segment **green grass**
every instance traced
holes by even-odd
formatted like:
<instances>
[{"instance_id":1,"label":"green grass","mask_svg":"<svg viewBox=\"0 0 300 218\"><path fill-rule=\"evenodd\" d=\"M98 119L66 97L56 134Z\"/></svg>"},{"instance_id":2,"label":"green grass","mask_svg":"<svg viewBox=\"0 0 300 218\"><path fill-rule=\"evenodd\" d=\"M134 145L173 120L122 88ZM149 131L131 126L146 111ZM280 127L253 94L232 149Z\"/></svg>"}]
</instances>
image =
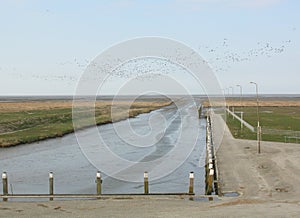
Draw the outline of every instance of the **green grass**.
<instances>
[{"instance_id":1,"label":"green grass","mask_svg":"<svg viewBox=\"0 0 300 218\"><path fill-rule=\"evenodd\" d=\"M90 119L89 115L91 110L83 107L79 109L80 111L79 115L76 119L80 121L77 126L73 126L72 115L72 108L46 109L9 112L0 112L0 147L6 147L20 144L29 143L45 139L62 136L69 133L74 132L74 129L80 129L85 128L94 124L94 119ZM129 114L126 106L122 105L117 106L116 116L111 117L111 106L106 105L95 108L95 119L97 124L103 124L125 119L136 116L142 113L146 113L164 106L165 106L171 103L166 101L154 104L133 104L130 109Z\"/></svg>"},{"instance_id":2,"label":"green grass","mask_svg":"<svg viewBox=\"0 0 300 218\"><path fill-rule=\"evenodd\" d=\"M260 124L262 127L262 141L268 141L285 142L285 136L293 136L293 133L289 134L281 132L283 130L300 131L300 107L260 107L259 110ZM258 136L245 127L241 130L239 121L235 119L234 121L230 115L229 115L227 118L227 124L230 130L234 137L244 139L249 139L256 140ZM256 107L245 107L243 108L235 107L235 111L244 111L244 120L250 124L255 127L257 126L257 116ZM264 129L268 129L279 130L279 132L270 133L264 133Z\"/></svg>"},{"instance_id":3,"label":"green grass","mask_svg":"<svg viewBox=\"0 0 300 218\"><path fill-rule=\"evenodd\" d=\"M235 138L246 139L252 139L252 140L256 139L256 133L251 132L248 128L246 128L244 127L241 131L241 126L239 121L236 119L232 119L232 116L227 116L226 122L232 134Z\"/></svg>"}]
</instances>

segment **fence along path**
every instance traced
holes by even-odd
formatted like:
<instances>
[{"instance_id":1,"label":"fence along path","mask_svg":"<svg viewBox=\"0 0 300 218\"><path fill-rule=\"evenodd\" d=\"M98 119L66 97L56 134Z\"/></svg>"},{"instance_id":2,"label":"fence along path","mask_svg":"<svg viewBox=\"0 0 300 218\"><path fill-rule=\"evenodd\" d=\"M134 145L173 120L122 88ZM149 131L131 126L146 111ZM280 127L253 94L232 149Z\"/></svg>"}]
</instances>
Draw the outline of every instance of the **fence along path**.
<instances>
[{"instance_id":1,"label":"fence along path","mask_svg":"<svg viewBox=\"0 0 300 218\"><path fill-rule=\"evenodd\" d=\"M253 132L255 132L255 128L244 120L242 119L234 113L228 109L226 109L227 112L242 123L243 125Z\"/></svg>"},{"instance_id":2,"label":"fence along path","mask_svg":"<svg viewBox=\"0 0 300 218\"><path fill-rule=\"evenodd\" d=\"M262 127L262 134L278 135L282 135L285 139L285 141L286 143L291 141L291 139L296 141L294 142L298 143L300 140L300 131L287 130L277 129L271 129ZM256 128L251 125L234 113L228 109L226 109L229 114L241 122L242 122L243 125L253 132L256 132Z\"/></svg>"}]
</instances>

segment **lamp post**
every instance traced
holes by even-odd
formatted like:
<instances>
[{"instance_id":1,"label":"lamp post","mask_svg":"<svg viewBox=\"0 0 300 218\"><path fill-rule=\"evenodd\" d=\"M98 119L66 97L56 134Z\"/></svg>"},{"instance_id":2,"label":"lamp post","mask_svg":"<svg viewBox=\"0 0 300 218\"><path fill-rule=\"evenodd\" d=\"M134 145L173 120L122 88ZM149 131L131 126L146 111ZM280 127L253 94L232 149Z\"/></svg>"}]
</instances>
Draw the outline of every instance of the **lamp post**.
<instances>
[{"instance_id":1,"label":"lamp post","mask_svg":"<svg viewBox=\"0 0 300 218\"><path fill-rule=\"evenodd\" d=\"M232 102L232 109L234 114L233 98L234 89L231 85L229 88L229 91L231 88L232 91L231 96L232 100L231 98ZM229 92L228 90L228 94L229 96Z\"/></svg>"},{"instance_id":2,"label":"lamp post","mask_svg":"<svg viewBox=\"0 0 300 218\"><path fill-rule=\"evenodd\" d=\"M250 83L255 85L256 87L256 93L257 109L257 133L258 149L258 154L260 154L260 150L261 136L261 129L259 119L259 106L258 91L258 84L254 82L250 82Z\"/></svg>"},{"instance_id":3,"label":"lamp post","mask_svg":"<svg viewBox=\"0 0 300 218\"><path fill-rule=\"evenodd\" d=\"M242 109L242 86L240 85L235 85L240 88L240 106Z\"/></svg>"},{"instance_id":4,"label":"lamp post","mask_svg":"<svg viewBox=\"0 0 300 218\"><path fill-rule=\"evenodd\" d=\"M234 89L231 85L229 88L230 89L232 89L232 98L234 94Z\"/></svg>"},{"instance_id":5,"label":"lamp post","mask_svg":"<svg viewBox=\"0 0 300 218\"><path fill-rule=\"evenodd\" d=\"M225 89L227 92L227 96L229 96L229 88L225 88Z\"/></svg>"},{"instance_id":6,"label":"lamp post","mask_svg":"<svg viewBox=\"0 0 300 218\"><path fill-rule=\"evenodd\" d=\"M225 88L225 92L226 90L225 94L226 106L229 110L229 105L227 103L227 99L229 96L229 88Z\"/></svg>"},{"instance_id":7,"label":"lamp post","mask_svg":"<svg viewBox=\"0 0 300 218\"><path fill-rule=\"evenodd\" d=\"M242 86L238 84L239 85L235 85L240 88L240 106L241 110L240 108L241 112L240 110L241 118L241 129L243 129L243 113L242 108L243 110L242 103Z\"/></svg>"},{"instance_id":8,"label":"lamp post","mask_svg":"<svg viewBox=\"0 0 300 218\"><path fill-rule=\"evenodd\" d=\"M231 85L229 88L230 89L232 89L232 95L231 93L232 101L232 113L234 114L235 113L234 110L234 102L233 101L234 89ZM233 118L234 120L234 115Z\"/></svg>"}]
</instances>

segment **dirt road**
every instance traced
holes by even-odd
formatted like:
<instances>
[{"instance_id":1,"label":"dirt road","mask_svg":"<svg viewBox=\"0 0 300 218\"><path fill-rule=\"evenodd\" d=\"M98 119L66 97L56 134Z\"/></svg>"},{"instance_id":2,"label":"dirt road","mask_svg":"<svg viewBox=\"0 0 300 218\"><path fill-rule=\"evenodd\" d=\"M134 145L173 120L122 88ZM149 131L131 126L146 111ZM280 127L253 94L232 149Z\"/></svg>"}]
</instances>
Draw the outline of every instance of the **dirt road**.
<instances>
[{"instance_id":1,"label":"dirt road","mask_svg":"<svg viewBox=\"0 0 300 218\"><path fill-rule=\"evenodd\" d=\"M222 192L228 192L235 191L240 193L242 198L251 198L266 200L284 200L289 201L300 200L300 145L298 144L292 144L272 142L261 142L261 154L257 154L257 142L255 141L234 139L226 126L222 143L217 153L218 158ZM215 123L222 122L222 118L216 115L215 119Z\"/></svg>"}]
</instances>

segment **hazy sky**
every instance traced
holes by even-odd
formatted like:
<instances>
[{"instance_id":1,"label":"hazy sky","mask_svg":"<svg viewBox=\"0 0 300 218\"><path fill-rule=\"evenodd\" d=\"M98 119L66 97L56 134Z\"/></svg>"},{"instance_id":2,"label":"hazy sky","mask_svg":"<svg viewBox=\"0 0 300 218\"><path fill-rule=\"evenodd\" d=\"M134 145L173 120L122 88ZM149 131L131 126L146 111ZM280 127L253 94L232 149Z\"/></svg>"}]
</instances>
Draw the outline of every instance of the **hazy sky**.
<instances>
[{"instance_id":1,"label":"hazy sky","mask_svg":"<svg viewBox=\"0 0 300 218\"><path fill-rule=\"evenodd\" d=\"M254 87L248 81L256 81L262 93L300 93L300 1L296 0L161 0L146 1L128 0L103 1L93 0L84 1L70 0L1 0L0 13L0 24L1 28L0 41L0 95L35 94L73 94L77 82L88 63L105 49L119 42L129 39L146 36L159 36L173 39L184 43L194 49L210 64L224 89L232 85L238 94L237 84L242 84L245 93L254 93Z\"/></svg>"}]
</instances>

